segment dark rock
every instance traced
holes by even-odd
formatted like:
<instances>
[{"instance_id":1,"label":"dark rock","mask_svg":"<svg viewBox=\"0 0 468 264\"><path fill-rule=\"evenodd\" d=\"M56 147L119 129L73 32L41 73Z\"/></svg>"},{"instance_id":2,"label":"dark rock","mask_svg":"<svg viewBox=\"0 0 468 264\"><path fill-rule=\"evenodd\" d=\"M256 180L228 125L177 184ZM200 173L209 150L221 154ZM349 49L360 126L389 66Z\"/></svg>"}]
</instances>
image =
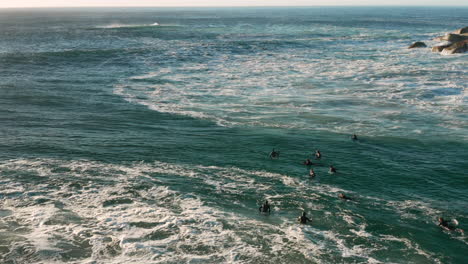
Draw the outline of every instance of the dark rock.
<instances>
[{"instance_id":1,"label":"dark rock","mask_svg":"<svg viewBox=\"0 0 468 264\"><path fill-rule=\"evenodd\" d=\"M464 27L459 29L453 32L456 34L463 34L468 33L468 27Z\"/></svg>"},{"instance_id":2,"label":"dark rock","mask_svg":"<svg viewBox=\"0 0 468 264\"><path fill-rule=\"evenodd\" d=\"M452 45L454 43L446 41L445 42L439 43L432 47L432 52L441 52L443 49L448 47Z\"/></svg>"},{"instance_id":3,"label":"dark rock","mask_svg":"<svg viewBox=\"0 0 468 264\"><path fill-rule=\"evenodd\" d=\"M458 53L463 53L468 51L468 40L463 40L465 41L460 41L451 45L452 46L447 47L442 50L441 54L446 55L448 55Z\"/></svg>"},{"instance_id":4,"label":"dark rock","mask_svg":"<svg viewBox=\"0 0 468 264\"><path fill-rule=\"evenodd\" d=\"M433 40L446 41L436 45L432 47L432 52L441 52L441 54L446 55L457 53L463 53L468 51L468 27L464 27L457 30L452 33L449 33L444 36L436 38Z\"/></svg>"},{"instance_id":5,"label":"dark rock","mask_svg":"<svg viewBox=\"0 0 468 264\"><path fill-rule=\"evenodd\" d=\"M416 42L414 43L408 47L409 49L414 48L427 47L427 45L423 42Z\"/></svg>"},{"instance_id":6,"label":"dark rock","mask_svg":"<svg viewBox=\"0 0 468 264\"><path fill-rule=\"evenodd\" d=\"M442 37L442 40L453 42L457 42L465 40L468 40L468 34L457 34L449 33Z\"/></svg>"}]
</instances>

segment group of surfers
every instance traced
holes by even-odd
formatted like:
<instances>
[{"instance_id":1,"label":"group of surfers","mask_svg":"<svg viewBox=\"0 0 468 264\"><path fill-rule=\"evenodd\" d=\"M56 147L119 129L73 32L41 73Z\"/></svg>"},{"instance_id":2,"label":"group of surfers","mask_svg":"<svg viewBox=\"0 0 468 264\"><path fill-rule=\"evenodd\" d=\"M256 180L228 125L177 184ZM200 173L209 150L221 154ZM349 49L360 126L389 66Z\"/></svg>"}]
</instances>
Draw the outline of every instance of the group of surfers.
<instances>
[{"instance_id":1,"label":"group of surfers","mask_svg":"<svg viewBox=\"0 0 468 264\"><path fill-rule=\"evenodd\" d=\"M440 216L438 219L439 224L437 225L447 231L456 231L461 233L465 233L462 229L456 228L457 223L455 220L455 225L451 224L449 221L445 220ZM264 204L259 207L259 212L266 213L270 214L271 210L269 203L265 200ZM306 216L306 212L302 212L302 215L298 217L298 222L301 224L306 224L312 220ZM272 159L278 159L280 155L280 152L273 149L269 156ZM316 160L320 160L322 157L320 150L316 150L314 155ZM338 197L343 200L352 200L351 198L342 193L339 193ZM304 165L309 166L316 165L310 159L306 159L303 163ZM329 167L329 173L336 173L337 169L331 164ZM316 173L314 171L312 167L309 172L309 177L315 177ZM351 138L354 141L358 140L357 135L353 134Z\"/></svg>"},{"instance_id":2,"label":"group of surfers","mask_svg":"<svg viewBox=\"0 0 468 264\"><path fill-rule=\"evenodd\" d=\"M280 155L280 151L275 151L277 150L273 149L269 156L270 156L271 159L278 159ZM320 160L322 157L320 150L316 150L315 154L314 155L316 160ZM307 166L317 165L318 164L314 164L310 159L307 159L302 163ZM329 173L336 173L337 171L337 169L332 165L330 165L329 168ZM309 176L314 177L316 176L316 174L313 169L312 167L309 172ZM353 140L358 140L357 135L353 134L352 139Z\"/></svg>"}]
</instances>

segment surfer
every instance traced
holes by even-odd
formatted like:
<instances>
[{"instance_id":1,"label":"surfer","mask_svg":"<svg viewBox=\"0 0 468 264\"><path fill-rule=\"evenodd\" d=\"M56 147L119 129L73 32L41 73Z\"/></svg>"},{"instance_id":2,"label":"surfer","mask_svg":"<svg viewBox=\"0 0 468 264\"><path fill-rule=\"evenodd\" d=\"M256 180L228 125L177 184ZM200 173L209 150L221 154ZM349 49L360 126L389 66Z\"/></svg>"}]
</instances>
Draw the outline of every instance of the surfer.
<instances>
[{"instance_id":1,"label":"surfer","mask_svg":"<svg viewBox=\"0 0 468 264\"><path fill-rule=\"evenodd\" d=\"M309 176L311 177L315 177L316 175L313 169L311 168L309 172Z\"/></svg>"},{"instance_id":2,"label":"surfer","mask_svg":"<svg viewBox=\"0 0 468 264\"><path fill-rule=\"evenodd\" d=\"M437 225L439 226L446 230L450 231L453 230L453 227L449 226L449 225L448 221L444 220L442 217L439 217L438 220L439 224Z\"/></svg>"},{"instance_id":3,"label":"surfer","mask_svg":"<svg viewBox=\"0 0 468 264\"><path fill-rule=\"evenodd\" d=\"M303 212L301 216L299 217L298 218L298 222L301 224L307 224L307 221L311 222L312 220L307 217L306 216L306 212Z\"/></svg>"},{"instance_id":4,"label":"surfer","mask_svg":"<svg viewBox=\"0 0 468 264\"><path fill-rule=\"evenodd\" d=\"M338 197L343 200L353 200L351 198L342 193L339 193Z\"/></svg>"},{"instance_id":5,"label":"surfer","mask_svg":"<svg viewBox=\"0 0 468 264\"><path fill-rule=\"evenodd\" d=\"M320 151L318 150L316 150L315 155L316 160L317 159L321 159L322 155Z\"/></svg>"},{"instance_id":6,"label":"surfer","mask_svg":"<svg viewBox=\"0 0 468 264\"><path fill-rule=\"evenodd\" d=\"M309 166L313 165L313 164L310 159L308 159L304 162L303 163L304 165Z\"/></svg>"},{"instance_id":7,"label":"surfer","mask_svg":"<svg viewBox=\"0 0 468 264\"><path fill-rule=\"evenodd\" d=\"M354 134L353 133L352 138L353 141L358 140L357 136L358 135Z\"/></svg>"},{"instance_id":8,"label":"surfer","mask_svg":"<svg viewBox=\"0 0 468 264\"><path fill-rule=\"evenodd\" d=\"M265 201L263 205L259 207L259 212L264 213L268 213L269 215L271 211L270 206L268 202L269 201Z\"/></svg>"},{"instance_id":9,"label":"surfer","mask_svg":"<svg viewBox=\"0 0 468 264\"><path fill-rule=\"evenodd\" d=\"M337 171L337 169L332 165L330 165L329 170L330 173L336 173Z\"/></svg>"},{"instance_id":10,"label":"surfer","mask_svg":"<svg viewBox=\"0 0 468 264\"><path fill-rule=\"evenodd\" d=\"M279 158L280 153L279 151L275 151L275 149L273 149L269 156L270 156L271 159L275 159Z\"/></svg>"},{"instance_id":11,"label":"surfer","mask_svg":"<svg viewBox=\"0 0 468 264\"><path fill-rule=\"evenodd\" d=\"M439 217L438 220L439 224L437 225L439 226L445 230L448 231L456 231L462 233L464 233L464 231L465 230L461 229L454 227L459 224L458 223L456 220L452 220L452 222L456 225L454 226L449 224L449 221L445 220L441 217Z\"/></svg>"}]
</instances>

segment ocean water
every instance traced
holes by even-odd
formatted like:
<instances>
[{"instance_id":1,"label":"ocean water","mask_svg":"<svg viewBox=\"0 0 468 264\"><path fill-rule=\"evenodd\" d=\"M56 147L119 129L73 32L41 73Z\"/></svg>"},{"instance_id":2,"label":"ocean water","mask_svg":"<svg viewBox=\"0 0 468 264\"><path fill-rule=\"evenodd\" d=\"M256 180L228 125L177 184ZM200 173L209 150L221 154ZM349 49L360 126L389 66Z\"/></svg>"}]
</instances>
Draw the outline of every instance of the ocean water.
<instances>
[{"instance_id":1,"label":"ocean water","mask_svg":"<svg viewBox=\"0 0 468 264\"><path fill-rule=\"evenodd\" d=\"M0 263L468 263L468 239L464 233L442 231L437 225L437 217L459 220L459 227L468 230L468 118L467 111L468 55L443 56L428 49L406 49L414 40L434 44L433 38L468 25L468 8L322 8L226 8L44 9L0 10ZM324 157L313 166L318 176L311 179L303 162L319 149ZM258 207L267 198L273 207L270 216L258 214ZM299 226L296 219L305 210L313 223ZM267 158L273 147L282 153L277 161ZM327 172L331 163L339 170L335 175ZM342 201L337 196L341 192L354 200ZM356 132L359 141L349 139Z\"/></svg>"}]
</instances>

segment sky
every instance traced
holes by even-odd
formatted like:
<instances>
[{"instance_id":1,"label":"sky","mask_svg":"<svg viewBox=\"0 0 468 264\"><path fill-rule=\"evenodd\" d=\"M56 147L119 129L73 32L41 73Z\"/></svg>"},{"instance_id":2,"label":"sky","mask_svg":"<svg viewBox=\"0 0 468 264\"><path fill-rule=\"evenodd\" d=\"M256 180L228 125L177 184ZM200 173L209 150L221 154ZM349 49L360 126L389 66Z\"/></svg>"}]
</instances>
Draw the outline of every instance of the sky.
<instances>
[{"instance_id":1,"label":"sky","mask_svg":"<svg viewBox=\"0 0 468 264\"><path fill-rule=\"evenodd\" d=\"M352 6L377 6L381 5L388 6L442 6L468 6L468 0L377 0L330 0L326 1L320 0L230 0L226 1L212 0L71 0L67 1L61 0L0 0L0 8L29 7L85 7L108 6L122 7L129 6L166 6L179 7L186 6L190 7L201 6L324 6L322 5L331 6L339 5Z\"/></svg>"}]
</instances>

